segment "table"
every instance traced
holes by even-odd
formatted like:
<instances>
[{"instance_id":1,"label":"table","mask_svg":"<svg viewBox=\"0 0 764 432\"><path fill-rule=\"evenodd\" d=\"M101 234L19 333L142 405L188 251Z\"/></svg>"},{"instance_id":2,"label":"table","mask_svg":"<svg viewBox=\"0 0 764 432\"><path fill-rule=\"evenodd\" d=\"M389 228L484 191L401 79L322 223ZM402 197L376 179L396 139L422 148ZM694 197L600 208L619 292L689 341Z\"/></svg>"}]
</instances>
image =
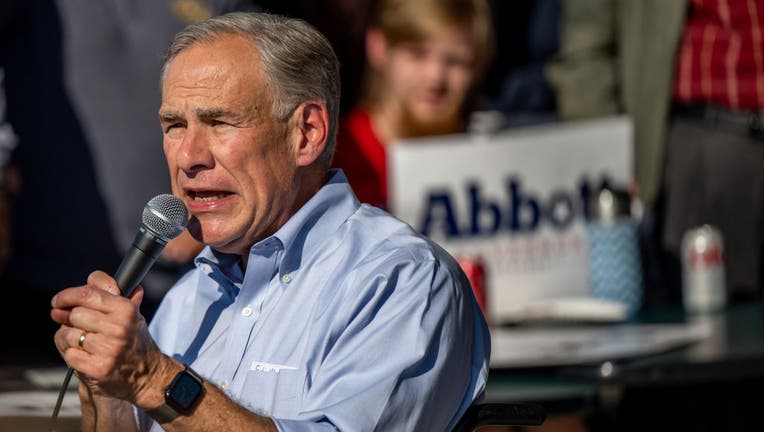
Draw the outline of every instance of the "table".
<instances>
[{"instance_id":1,"label":"table","mask_svg":"<svg viewBox=\"0 0 764 432\"><path fill-rule=\"evenodd\" d=\"M635 429L653 430L657 424L673 426L677 430L739 430L750 430L750 423L764 424L759 419L758 395L764 388L764 303L731 306L721 314L696 317L686 316L679 310L658 311L640 318L641 324L702 322L709 327L708 337L683 347L655 354L626 359L560 366L513 368L492 367L487 389L487 402L538 402L552 413L575 413L584 416L593 429L610 430L630 430L623 424L628 422ZM0 430L47 430L47 423L57 392L56 377L44 385L46 378L30 374L29 365L20 364L0 367L0 395L23 395L28 407L28 413L3 411L0 405ZM60 431L78 430L79 424L76 392L72 391L66 396ZM62 378L65 370L61 367L58 375ZM34 407L30 401L43 401Z\"/></svg>"},{"instance_id":2,"label":"table","mask_svg":"<svg viewBox=\"0 0 764 432\"><path fill-rule=\"evenodd\" d=\"M682 323L699 324L708 329L707 337L691 344L653 354L623 359L540 367L503 367L493 364L487 390L487 399L491 402L523 401L540 403L551 412L579 412L588 417L593 429L612 430L651 430L657 427L678 430L749 430L752 423L761 426L764 422L758 406L759 395L764 389L764 303L758 302L731 306L719 313L703 315L686 315L679 309L653 312L639 318L639 323Z\"/></svg>"}]
</instances>

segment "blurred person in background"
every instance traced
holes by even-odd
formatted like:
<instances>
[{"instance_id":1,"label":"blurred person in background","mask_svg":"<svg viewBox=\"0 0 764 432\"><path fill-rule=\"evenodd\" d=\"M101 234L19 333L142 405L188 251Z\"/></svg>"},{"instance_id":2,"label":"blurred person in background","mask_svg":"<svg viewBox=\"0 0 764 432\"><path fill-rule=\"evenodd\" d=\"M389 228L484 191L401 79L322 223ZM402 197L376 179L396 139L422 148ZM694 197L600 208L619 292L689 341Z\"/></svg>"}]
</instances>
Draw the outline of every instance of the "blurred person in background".
<instances>
[{"instance_id":1,"label":"blurred person in background","mask_svg":"<svg viewBox=\"0 0 764 432\"><path fill-rule=\"evenodd\" d=\"M169 178L162 155L161 132L156 125L156 111L160 101L159 86L156 78L165 49L174 35L187 24L230 10L257 9L251 2L240 0L173 0L165 2L124 0L104 2L76 1L5 0L0 8L0 69L4 70L6 117L18 144L9 164L18 175L10 211L11 225L8 261L0 277L0 287L9 305L24 305L24 314L4 314L3 325L25 328L25 332L14 332L5 345L18 356L57 359L55 348L48 342L56 328L46 317L52 290L78 283L94 268L115 269L139 227L142 208L151 197L169 190ZM183 235L166 247L162 259L145 280L146 296L143 312L149 317L163 294L202 246L188 235Z\"/></svg>"},{"instance_id":2,"label":"blurred person in background","mask_svg":"<svg viewBox=\"0 0 764 432\"><path fill-rule=\"evenodd\" d=\"M681 239L686 231L702 224L712 224L719 228L724 238L727 291L732 302L761 297L764 245L764 135L762 128L764 104L764 2L743 0L684 1L640 0L578 0L562 2L561 43L559 56L546 68L546 74L555 92L560 119L567 120L626 113L634 120L635 171L640 197L647 210L642 224L646 267L646 307L681 304L680 253Z\"/></svg>"},{"instance_id":3,"label":"blurred person in background","mask_svg":"<svg viewBox=\"0 0 764 432\"><path fill-rule=\"evenodd\" d=\"M367 64L365 88L361 103L347 114L341 123L334 165L344 170L351 185L361 201L385 208L388 204L387 184L386 147L401 139L424 136L455 133L465 131L481 77L492 57L493 39L490 11L486 0L423 0L414 2L402 0L381 0L375 8L366 35L366 52Z\"/></svg>"},{"instance_id":4,"label":"blurred person in background","mask_svg":"<svg viewBox=\"0 0 764 432\"><path fill-rule=\"evenodd\" d=\"M691 0L676 55L671 94L672 106L667 136L663 183L665 197L662 237L662 245L675 257L681 249L682 236L690 229L707 223L718 227L724 237L727 292L731 303L761 298L764 281L764 88L764 1L735 0L711 1Z\"/></svg>"}]
</instances>

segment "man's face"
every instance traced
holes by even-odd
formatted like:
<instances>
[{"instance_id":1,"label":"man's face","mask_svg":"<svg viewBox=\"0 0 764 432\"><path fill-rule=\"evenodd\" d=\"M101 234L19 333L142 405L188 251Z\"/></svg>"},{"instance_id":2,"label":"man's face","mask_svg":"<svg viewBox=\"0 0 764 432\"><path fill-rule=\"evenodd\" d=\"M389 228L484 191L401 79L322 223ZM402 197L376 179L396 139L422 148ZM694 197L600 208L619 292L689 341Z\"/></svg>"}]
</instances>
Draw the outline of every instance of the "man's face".
<instances>
[{"instance_id":1,"label":"man's face","mask_svg":"<svg viewBox=\"0 0 764 432\"><path fill-rule=\"evenodd\" d=\"M456 27L442 30L438 34L419 42L398 44L389 47L384 71L386 91L391 93L387 96L398 100L401 105L402 111L415 124L426 130L430 126L457 121L475 77L475 59L469 33L465 28Z\"/></svg>"},{"instance_id":2,"label":"man's face","mask_svg":"<svg viewBox=\"0 0 764 432\"><path fill-rule=\"evenodd\" d=\"M272 101L257 55L251 44L241 37L227 36L213 42L201 42L186 48L170 64L162 86L162 105L159 113L164 135L164 149L170 170L173 193L183 199L191 214L189 230L194 237L220 251L245 255L251 245L274 232L291 216L297 191L295 159L288 138L288 121L278 121L272 113Z\"/></svg>"}]
</instances>

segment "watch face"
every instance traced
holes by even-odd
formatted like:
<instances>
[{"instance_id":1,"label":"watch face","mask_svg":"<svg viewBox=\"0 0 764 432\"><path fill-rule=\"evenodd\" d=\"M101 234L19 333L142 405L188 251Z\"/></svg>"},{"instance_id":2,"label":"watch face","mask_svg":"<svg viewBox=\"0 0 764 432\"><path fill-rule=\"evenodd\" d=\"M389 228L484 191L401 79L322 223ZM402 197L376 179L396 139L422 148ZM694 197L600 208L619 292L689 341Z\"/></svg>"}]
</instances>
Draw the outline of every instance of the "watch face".
<instances>
[{"instance_id":1,"label":"watch face","mask_svg":"<svg viewBox=\"0 0 764 432\"><path fill-rule=\"evenodd\" d=\"M194 403L202 391L203 385L201 382L185 371L178 375L173 383L168 390L167 401L173 408L182 413L188 412L192 407Z\"/></svg>"}]
</instances>

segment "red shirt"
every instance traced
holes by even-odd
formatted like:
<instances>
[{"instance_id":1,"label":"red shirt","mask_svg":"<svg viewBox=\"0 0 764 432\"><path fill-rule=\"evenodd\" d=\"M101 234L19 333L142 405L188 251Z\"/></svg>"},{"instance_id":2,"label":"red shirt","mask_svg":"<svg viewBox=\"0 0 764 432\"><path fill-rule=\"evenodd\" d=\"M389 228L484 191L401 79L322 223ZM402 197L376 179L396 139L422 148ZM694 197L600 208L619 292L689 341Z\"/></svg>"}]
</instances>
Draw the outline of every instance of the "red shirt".
<instances>
[{"instance_id":1,"label":"red shirt","mask_svg":"<svg viewBox=\"0 0 764 432\"><path fill-rule=\"evenodd\" d=\"M383 208L387 208L387 172L385 147L379 140L373 130L368 112L361 108L355 108L341 121L337 139L337 144L334 157L333 166L343 170L351 186L359 200Z\"/></svg>"},{"instance_id":2,"label":"red shirt","mask_svg":"<svg viewBox=\"0 0 764 432\"><path fill-rule=\"evenodd\" d=\"M735 110L764 110L764 48L764 0L691 0L691 10L685 27L678 58L673 96L675 101L685 104L702 103L711 103Z\"/></svg>"}]
</instances>

